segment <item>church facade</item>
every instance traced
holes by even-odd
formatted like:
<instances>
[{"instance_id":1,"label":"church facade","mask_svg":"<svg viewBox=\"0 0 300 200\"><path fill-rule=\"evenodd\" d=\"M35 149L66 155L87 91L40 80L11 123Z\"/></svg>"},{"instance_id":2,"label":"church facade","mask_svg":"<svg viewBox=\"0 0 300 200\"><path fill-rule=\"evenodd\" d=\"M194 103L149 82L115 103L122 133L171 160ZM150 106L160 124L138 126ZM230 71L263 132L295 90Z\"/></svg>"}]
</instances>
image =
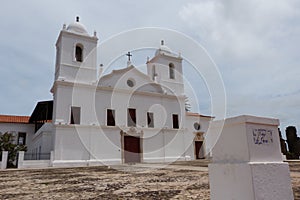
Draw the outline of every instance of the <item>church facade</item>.
<instances>
[{"instance_id":1,"label":"church facade","mask_svg":"<svg viewBox=\"0 0 300 200\"><path fill-rule=\"evenodd\" d=\"M152 59L147 60L147 74L143 73L130 62L130 52L128 62L123 69L113 70L108 74L102 75L102 67L97 67L97 47L98 39L95 33L90 36L78 19L73 23L62 28L56 43L56 59L54 80L52 88L53 100L38 103L29 120L28 124L31 128L25 132L27 136L26 143L29 153L52 153L52 166L115 164L145 162L171 162L177 160L187 160L204 158L211 147L204 142L205 135L212 117L186 111L182 64L181 56L173 53L162 40ZM9 124L0 123L0 131L6 130Z\"/></svg>"}]
</instances>

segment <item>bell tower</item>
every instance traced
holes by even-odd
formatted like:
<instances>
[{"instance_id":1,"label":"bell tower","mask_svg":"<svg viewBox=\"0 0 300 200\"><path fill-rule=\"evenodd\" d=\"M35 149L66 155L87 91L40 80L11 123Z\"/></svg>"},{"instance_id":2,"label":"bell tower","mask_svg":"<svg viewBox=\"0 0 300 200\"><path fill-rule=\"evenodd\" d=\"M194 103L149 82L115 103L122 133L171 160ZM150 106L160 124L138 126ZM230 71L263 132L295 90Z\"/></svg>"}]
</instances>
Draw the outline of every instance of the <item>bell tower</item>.
<instances>
[{"instance_id":1,"label":"bell tower","mask_svg":"<svg viewBox=\"0 0 300 200\"><path fill-rule=\"evenodd\" d=\"M97 80L97 43L98 39L95 31L93 35L89 35L84 25L79 22L79 17L76 17L76 21L68 26L64 25L60 33L56 43L56 55L55 74L53 86L51 90L53 94L53 120L54 124L86 124L95 123L93 118L90 117L93 112L93 96Z\"/></svg>"},{"instance_id":2,"label":"bell tower","mask_svg":"<svg viewBox=\"0 0 300 200\"><path fill-rule=\"evenodd\" d=\"M76 17L76 21L68 26L64 25L60 33L56 43L56 54L55 77L55 81L62 81L76 83L90 84L96 82L97 74L97 67L96 69L97 61L97 43L98 39L95 31L93 36L89 35L84 25L80 23L79 18L80 17Z\"/></svg>"},{"instance_id":3,"label":"bell tower","mask_svg":"<svg viewBox=\"0 0 300 200\"><path fill-rule=\"evenodd\" d=\"M167 88L177 95L183 95L184 93L184 88L182 70L182 59L180 55L175 55L177 54L172 53L171 49L165 45L163 39L159 48L160 49L157 49L154 57L149 61L147 61L147 72L151 79L156 82Z\"/></svg>"}]
</instances>

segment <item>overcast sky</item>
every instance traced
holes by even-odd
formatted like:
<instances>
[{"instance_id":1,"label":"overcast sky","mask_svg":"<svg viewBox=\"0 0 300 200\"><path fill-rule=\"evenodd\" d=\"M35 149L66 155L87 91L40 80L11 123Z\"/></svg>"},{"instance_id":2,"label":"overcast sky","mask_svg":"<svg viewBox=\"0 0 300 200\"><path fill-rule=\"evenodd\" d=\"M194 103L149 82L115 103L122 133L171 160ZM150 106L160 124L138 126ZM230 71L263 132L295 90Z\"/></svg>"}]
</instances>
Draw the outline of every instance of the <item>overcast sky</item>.
<instances>
[{"instance_id":1,"label":"overcast sky","mask_svg":"<svg viewBox=\"0 0 300 200\"><path fill-rule=\"evenodd\" d=\"M227 97L227 116L233 116L244 114L272 117L280 119L282 129L288 125L296 125L300 132L300 61L299 57L300 49L300 0L294 0L199 0L188 0L184 1L167 0L163 1L155 0L148 1L128 0L111 1L107 0L73 1L45 1L35 0L18 1L13 0L2 2L0 9L0 58L1 62L0 85L1 92L0 105L0 114L30 115L34 108L37 101L51 99L52 95L49 91L52 85L54 75L55 43L58 35L64 23L68 24L74 21L76 15L80 15L82 23L86 26L90 34L96 29L100 42L119 32L134 28L149 27L159 27L177 30L189 36L204 46L217 65L223 78Z\"/></svg>"}]
</instances>

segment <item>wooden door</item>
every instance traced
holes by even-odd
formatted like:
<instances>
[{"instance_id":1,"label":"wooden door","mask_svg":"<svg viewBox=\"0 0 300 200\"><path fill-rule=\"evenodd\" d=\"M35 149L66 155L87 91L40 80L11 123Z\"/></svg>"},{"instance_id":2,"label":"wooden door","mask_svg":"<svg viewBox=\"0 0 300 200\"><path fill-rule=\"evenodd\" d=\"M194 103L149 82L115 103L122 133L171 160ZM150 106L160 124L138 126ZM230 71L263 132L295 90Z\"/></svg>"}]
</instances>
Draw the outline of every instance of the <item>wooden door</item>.
<instances>
[{"instance_id":1,"label":"wooden door","mask_svg":"<svg viewBox=\"0 0 300 200\"><path fill-rule=\"evenodd\" d=\"M139 163L140 161L140 138L131 136L124 136L124 157L125 163Z\"/></svg>"},{"instance_id":2,"label":"wooden door","mask_svg":"<svg viewBox=\"0 0 300 200\"><path fill-rule=\"evenodd\" d=\"M196 159L201 159L205 157L201 154L204 154L202 152L204 151L201 151L201 148L203 144L203 141L195 141L195 149Z\"/></svg>"}]
</instances>

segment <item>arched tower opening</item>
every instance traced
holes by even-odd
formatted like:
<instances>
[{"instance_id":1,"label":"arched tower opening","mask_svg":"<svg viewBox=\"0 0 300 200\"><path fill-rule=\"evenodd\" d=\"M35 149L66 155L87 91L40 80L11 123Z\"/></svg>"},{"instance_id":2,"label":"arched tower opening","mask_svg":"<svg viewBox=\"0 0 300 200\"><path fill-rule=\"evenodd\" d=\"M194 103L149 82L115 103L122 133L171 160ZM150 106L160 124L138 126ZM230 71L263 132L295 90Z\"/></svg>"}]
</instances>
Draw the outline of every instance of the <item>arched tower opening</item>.
<instances>
[{"instance_id":1,"label":"arched tower opening","mask_svg":"<svg viewBox=\"0 0 300 200\"><path fill-rule=\"evenodd\" d=\"M169 78L171 79L175 79L175 67L173 63L169 63Z\"/></svg>"},{"instance_id":2,"label":"arched tower opening","mask_svg":"<svg viewBox=\"0 0 300 200\"><path fill-rule=\"evenodd\" d=\"M82 62L83 60L83 45L79 44L76 44L75 51L75 60L78 62Z\"/></svg>"}]
</instances>

